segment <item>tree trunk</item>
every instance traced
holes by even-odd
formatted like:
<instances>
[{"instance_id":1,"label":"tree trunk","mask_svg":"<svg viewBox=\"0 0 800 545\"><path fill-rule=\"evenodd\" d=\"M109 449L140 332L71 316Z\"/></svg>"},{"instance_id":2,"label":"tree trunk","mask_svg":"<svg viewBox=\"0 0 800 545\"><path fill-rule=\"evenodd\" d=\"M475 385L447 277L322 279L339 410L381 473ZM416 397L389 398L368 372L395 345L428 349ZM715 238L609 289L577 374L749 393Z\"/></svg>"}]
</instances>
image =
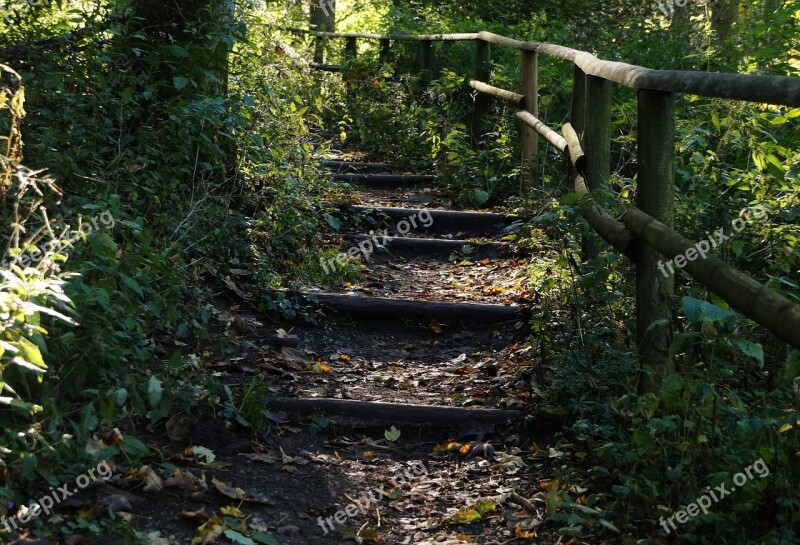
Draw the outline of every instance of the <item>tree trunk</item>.
<instances>
[{"instance_id":1,"label":"tree trunk","mask_svg":"<svg viewBox=\"0 0 800 545\"><path fill-rule=\"evenodd\" d=\"M723 41L729 39L733 25L737 20L739 8L739 0L709 0L708 4L711 10L711 27L719 41Z\"/></svg>"}]
</instances>

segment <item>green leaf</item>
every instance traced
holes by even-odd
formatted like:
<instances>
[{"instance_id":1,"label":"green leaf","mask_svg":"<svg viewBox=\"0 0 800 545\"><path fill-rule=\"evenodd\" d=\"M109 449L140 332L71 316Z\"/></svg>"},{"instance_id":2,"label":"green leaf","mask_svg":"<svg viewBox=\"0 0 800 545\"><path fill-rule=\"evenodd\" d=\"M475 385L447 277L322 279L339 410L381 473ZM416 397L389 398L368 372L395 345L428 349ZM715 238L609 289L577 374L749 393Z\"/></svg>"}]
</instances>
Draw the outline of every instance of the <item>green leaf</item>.
<instances>
[{"instance_id":1,"label":"green leaf","mask_svg":"<svg viewBox=\"0 0 800 545\"><path fill-rule=\"evenodd\" d=\"M389 430L385 430L384 435L387 440L391 442L397 441L401 435L401 431L393 425Z\"/></svg>"},{"instance_id":2,"label":"green leaf","mask_svg":"<svg viewBox=\"0 0 800 545\"><path fill-rule=\"evenodd\" d=\"M124 284L132 290L141 297L144 295L142 289L136 280L124 274L120 274L120 277Z\"/></svg>"},{"instance_id":3,"label":"green leaf","mask_svg":"<svg viewBox=\"0 0 800 545\"><path fill-rule=\"evenodd\" d=\"M224 535L230 539L234 543L245 545L256 545L256 542L252 539L234 530L229 529L224 532Z\"/></svg>"},{"instance_id":4,"label":"green leaf","mask_svg":"<svg viewBox=\"0 0 800 545\"><path fill-rule=\"evenodd\" d=\"M759 361L760 365L763 366L764 362L764 353L763 348L760 344L749 341L745 339L737 339L735 343L741 352L746 355L754 358Z\"/></svg>"},{"instance_id":5,"label":"green leaf","mask_svg":"<svg viewBox=\"0 0 800 545\"><path fill-rule=\"evenodd\" d=\"M11 361L18 366L40 374L45 372L44 370L23 359L20 357L16 357Z\"/></svg>"},{"instance_id":6,"label":"green leaf","mask_svg":"<svg viewBox=\"0 0 800 545\"><path fill-rule=\"evenodd\" d=\"M800 350L794 349L788 356L786 362L786 370L785 370L782 382L785 384L789 384L793 382L796 377L800 376Z\"/></svg>"},{"instance_id":7,"label":"green leaf","mask_svg":"<svg viewBox=\"0 0 800 545\"><path fill-rule=\"evenodd\" d=\"M20 337L16 343L16 345L19 350L19 357L15 358L15 362L20 357L29 363L41 369L48 369L44 362L39 348L25 337Z\"/></svg>"},{"instance_id":8,"label":"green leaf","mask_svg":"<svg viewBox=\"0 0 800 545\"><path fill-rule=\"evenodd\" d=\"M324 212L323 217L329 225L329 226L335 230L339 230L340 226L341 228L341 223L335 218L329 214Z\"/></svg>"},{"instance_id":9,"label":"green leaf","mask_svg":"<svg viewBox=\"0 0 800 545\"><path fill-rule=\"evenodd\" d=\"M122 451L131 456L139 458L150 456L151 452L149 447L143 442L137 438L131 435L124 435L121 447Z\"/></svg>"},{"instance_id":10,"label":"green leaf","mask_svg":"<svg viewBox=\"0 0 800 545\"><path fill-rule=\"evenodd\" d=\"M476 202L480 205L484 204L488 201L490 196L489 193L483 190L476 190L473 192L473 196Z\"/></svg>"},{"instance_id":11,"label":"green leaf","mask_svg":"<svg viewBox=\"0 0 800 545\"><path fill-rule=\"evenodd\" d=\"M163 47L163 51L175 57L182 58L186 58L190 57L189 51L185 48L181 46L175 44L171 44Z\"/></svg>"},{"instance_id":12,"label":"green leaf","mask_svg":"<svg viewBox=\"0 0 800 545\"><path fill-rule=\"evenodd\" d=\"M599 518L599 523L603 526L617 533L620 533L620 530L611 522L605 519L601 518L600 520Z\"/></svg>"},{"instance_id":13,"label":"green leaf","mask_svg":"<svg viewBox=\"0 0 800 545\"><path fill-rule=\"evenodd\" d=\"M152 375L148 383L148 399L150 406L154 409L158 407L162 397L163 393L163 388L158 378Z\"/></svg>"},{"instance_id":14,"label":"green leaf","mask_svg":"<svg viewBox=\"0 0 800 545\"><path fill-rule=\"evenodd\" d=\"M273 535L263 532L254 532L251 537L255 542L260 543L264 545L279 545L279 541Z\"/></svg>"},{"instance_id":15,"label":"green leaf","mask_svg":"<svg viewBox=\"0 0 800 545\"><path fill-rule=\"evenodd\" d=\"M721 125L719 117L715 109L713 112L712 110L712 123L717 131L719 131L721 127Z\"/></svg>"},{"instance_id":16,"label":"green leaf","mask_svg":"<svg viewBox=\"0 0 800 545\"><path fill-rule=\"evenodd\" d=\"M682 304L685 315L691 324L696 324L702 322L712 322L725 320L735 314L733 311L721 308L706 301L696 299L691 297L685 296L682 300Z\"/></svg>"},{"instance_id":17,"label":"green leaf","mask_svg":"<svg viewBox=\"0 0 800 545\"><path fill-rule=\"evenodd\" d=\"M190 82L191 80L185 77L177 76L173 78L173 84L176 90L179 91L183 90Z\"/></svg>"}]
</instances>

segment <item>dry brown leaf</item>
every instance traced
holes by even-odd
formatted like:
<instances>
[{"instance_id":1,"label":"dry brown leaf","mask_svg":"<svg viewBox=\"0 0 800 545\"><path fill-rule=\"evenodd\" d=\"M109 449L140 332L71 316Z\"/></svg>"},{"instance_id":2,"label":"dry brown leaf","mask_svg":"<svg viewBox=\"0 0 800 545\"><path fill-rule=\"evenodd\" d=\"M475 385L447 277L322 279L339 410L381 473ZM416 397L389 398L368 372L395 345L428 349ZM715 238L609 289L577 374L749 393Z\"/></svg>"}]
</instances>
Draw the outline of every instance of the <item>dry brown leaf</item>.
<instances>
[{"instance_id":1,"label":"dry brown leaf","mask_svg":"<svg viewBox=\"0 0 800 545\"><path fill-rule=\"evenodd\" d=\"M189 418L185 415L177 414L173 414L166 423L166 428L168 432L168 437L174 441L182 441L188 436L189 430Z\"/></svg>"},{"instance_id":2,"label":"dry brown leaf","mask_svg":"<svg viewBox=\"0 0 800 545\"><path fill-rule=\"evenodd\" d=\"M310 363L313 361L309 356L302 352L296 349L289 347L283 347L281 351L282 355L290 362Z\"/></svg>"},{"instance_id":3,"label":"dry brown leaf","mask_svg":"<svg viewBox=\"0 0 800 545\"><path fill-rule=\"evenodd\" d=\"M210 517L206 511L205 510L205 506L195 511L181 511L179 514L180 517L189 521L202 522L208 521Z\"/></svg>"},{"instance_id":4,"label":"dry brown leaf","mask_svg":"<svg viewBox=\"0 0 800 545\"><path fill-rule=\"evenodd\" d=\"M144 487L141 489L145 492L161 492L164 487L163 483L159 475L149 466L145 465L140 468L137 472L138 477L142 480Z\"/></svg>"},{"instance_id":5,"label":"dry brown leaf","mask_svg":"<svg viewBox=\"0 0 800 545\"><path fill-rule=\"evenodd\" d=\"M201 496L207 491L208 487L205 480L197 477L189 471L176 468L173 474L164 481L164 486L168 488L176 488L189 493L196 498Z\"/></svg>"},{"instance_id":6,"label":"dry brown leaf","mask_svg":"<svg viewBox=\"0 0 800 545\"><path fill-rule=\"evenodd\" d=\"M226 483L218 480L214 477L212 477L212 483L219 492L224 495L232 499L240 500L244 500L247 495L243 489L237 488L232 487Z\"/></svg>"}]
</instances>

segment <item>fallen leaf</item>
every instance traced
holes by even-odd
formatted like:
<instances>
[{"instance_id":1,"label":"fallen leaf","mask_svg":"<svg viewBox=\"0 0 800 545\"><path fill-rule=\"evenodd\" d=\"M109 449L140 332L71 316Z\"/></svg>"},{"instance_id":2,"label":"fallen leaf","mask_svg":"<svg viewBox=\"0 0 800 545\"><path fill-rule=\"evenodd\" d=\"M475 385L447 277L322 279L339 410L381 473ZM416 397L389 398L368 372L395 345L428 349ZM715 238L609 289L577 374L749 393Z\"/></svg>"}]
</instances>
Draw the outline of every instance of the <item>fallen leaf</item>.
<instances>
[{"instance_id":1,"label":"fallen leaf","mask_svg":"<svg viewBox=\"0 0 800 545\"><path fill-rule=\"evenodd\" d=\"M201 522L207 521L210 517L206 511L205 512L205 507L201 507L201 508L195 511L181 511L179 514L180 517L190 521Z\"/></svg>"},{"instance_id":2,"label":"fallen leaf","mask_svg":"<svg viewBox=\"0 0 800 545\"><path fill-rule=\"evenodd\" d=\"M234 506L225 506L220 508L220 512L225 515L230 516L237 518L242 518L243 514L241 510Z\"/></svg>"},{"instance_id":3,"label":"fallen leaf","mask_svg":"<svg viewBox=\"0 0 800 545\"><path fill-rule=\"evenodd\" d=\"M174 414L166 421L166 428L170 439L174 441L182 441L188 436L189 430L189 419L186 415Z\"/></svg>"},{"instance_id":4,"label":"fallen leaf","mask_svg":"<svg viewBox=\"0 0 800 545\"><path fill-rule=\"evenodd\" d=\"M200 446L194 446L186 449L185 454L194 456L200 461L204 461L209 464L214 462L216 457L210 449Z\"/></svg>"},{"instance_id":5,"label":"fallen leaf","mask_svg":"<svg viewBox=\"0 0 800 545\"><path fill-rule=\"evenodd\" d=\"M289 347L283 347L281 351L282 354L288 361L304 363L312 363L313 360L306 354L296 349Z\"/></svg>"},{"instance_id":6,"label":"fallen leaf","mask_svg":"<svg viewBox=\"0 0 800 545\"><path fill-rule=\"evenodd\" d=\"M384 431L384 436L388 441L393 442L397 441L401 435L401 431L392 425L390 429Z\"/></svg>"},{"instance_id":7,"label":"fallen leaf","mask_svg":"<svg viewBox=\"0 0 800 545\"><path fill-rule=\"evenodd\" d=\"M149 466L145 465L140 468L137 472L137 476L142 480L143 484L142 490L145 492L161 492L164 487L162 480L158 474Z\"/></svg>"},{"instance_id":8,"label":"fallen leaf","mask_svg":"<svg viewBox=\"0 0 800 545\"><path fill-rule=\"evenodd\" d=\"M442 324L437 323L435 320L431 320L429 324L430 329L436 333L439 334L443 333L444 331Z\"/></svg>"},{"instance_id":9,"label":"fallen leaf","mask_svg":"<svg viewBox=\"0 0 800 545\"><path fill-rule=\"evenodd\" d=\"M212 477L212 483L219 492L224 495L232 499L240 500L244 500L247 495L245 491L239 488L235 488L223 482L218 480L214 477Z\"/></svg>"},{"instance_id":10,"label":"fallen leaf","mask_svg":"<svg viewBox=\"0 0 800 545\"><path fill-rule=\"evenodd\" d=\"M514 533L516 538L525 539L536 538L537 536L536 532L523 531L518 526L514 528Z\"/></svg>"}]
</instances>

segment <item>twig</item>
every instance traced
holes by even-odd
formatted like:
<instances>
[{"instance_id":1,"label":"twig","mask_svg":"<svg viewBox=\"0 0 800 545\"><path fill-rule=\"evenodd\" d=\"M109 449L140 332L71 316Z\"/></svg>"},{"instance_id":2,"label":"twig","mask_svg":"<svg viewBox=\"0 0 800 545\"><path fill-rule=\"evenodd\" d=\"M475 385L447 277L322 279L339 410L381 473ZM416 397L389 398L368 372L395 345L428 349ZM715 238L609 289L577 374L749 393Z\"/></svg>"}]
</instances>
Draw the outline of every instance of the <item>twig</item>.
<instances>
[{"instance_id":1,"label":"twig","mask_svg":"<svg viewBox=\"0 0 800 545\"><path fill-rule=\"evenodd\" d=\"M533 504L532 502L518 494L516 491L512 491L509 496L509 500L523 507L527 511L535 515L540 518L542 518L537 508Z\"/></svg>"}]
</instances>

